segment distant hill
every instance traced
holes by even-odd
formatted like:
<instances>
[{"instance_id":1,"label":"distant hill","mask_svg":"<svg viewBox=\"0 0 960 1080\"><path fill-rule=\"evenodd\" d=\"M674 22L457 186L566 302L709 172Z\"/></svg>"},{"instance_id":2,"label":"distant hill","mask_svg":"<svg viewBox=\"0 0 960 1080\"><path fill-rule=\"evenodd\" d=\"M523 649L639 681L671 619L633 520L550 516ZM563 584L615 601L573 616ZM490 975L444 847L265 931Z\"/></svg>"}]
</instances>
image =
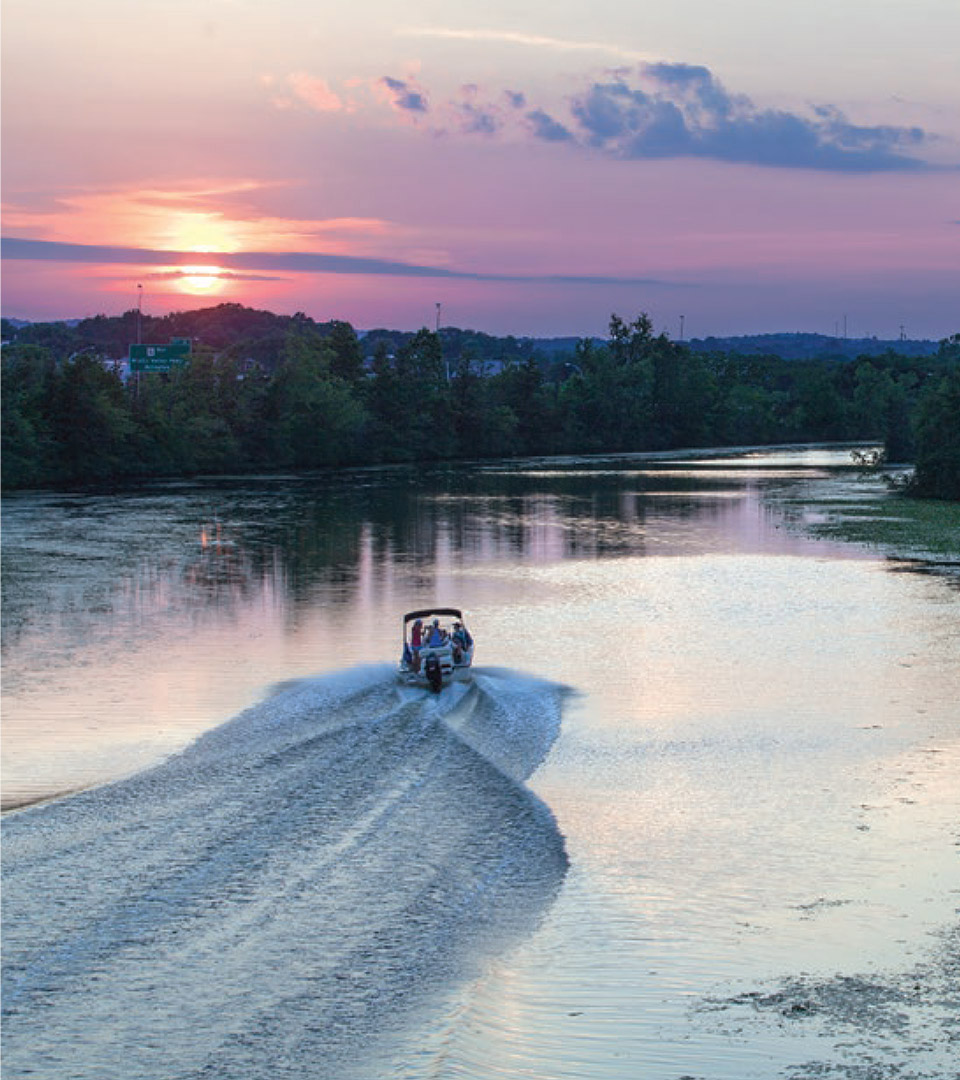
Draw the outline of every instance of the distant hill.
<instances>
[{"instance_id":1,"label":"distant hill","mask_svg":"<svg viewBox=\"0 0 960 1080\"><path fill-rule=\"evenodd\" d=\"M126 355L129 343L138 339L161 344L173 337L189 337L216 350L237 349L269 368L276 363L286 335L292 327L301 326L327 335L336 323L319 323L302 314L284 316L228 302L208 308L172 313L162 317L143 316L139 326L135 310L117 316L37 322L13 318L3 318L3 342L44 345L61 357L79 349L93 347L114 358ZM737 353L750 356L776 356L786 360L821 359L843 360L892 352L912 358L936 354L939 342L928 340L882 340L875 338L846 339L819 334L787 332L692 339L684 343L693 351ZM573 353L583 338L498 336L454 327L440 327L440 337L445 357L450 361L466 354L486 363L491 371L503 363L520 362L535 355L540 363L559 362ZM411 332L379 328L358 332L364 354L369 358L381 344L391 355L414 336ZM600 345L606 339L592 338Z\"/></svg>"},{"instance_id":2,"label":"distant hill","mask_svg":"<svg viewBox=\"0 0 960 1080\"><path fill-rule=\"evenodd\" d=\"M799 359L852 359L866 355L870 356L893 352L910 357L931 355L937 352L939 343L931 340L885 340L874 338L849 339L809 333L772 333L765 334L692 339L685 343L693 350L700 352L734 352L746 355L774 355L786 360Z\"/></svg>"},{"instance_id":3,"label":"distant hill","mask_svg":"<svg viewBox=\"0 0 960 1080\"><path fill-rule=\"evenodd\" d=\"M684 343L695 352L735 352L745 355L768 356L774 355L786 360L809 359L853 359L865 355L870 356L893 352L910 357L933 355L938 351L939 342L931 340L884 340L876 338L844 339L818 334L798 332L690 339ZM456 353L468 344L479 358L520 358L534 352L547 357L560 357L574 353L577 346L584 338L570 336L562 337L500 337L443 326L440 331L445 351ZM385 341L393 351L413 335L408 332L379 329L359 334L369 352L377 342ZM594 336L591 340L598 345L603 344L606 339Z\"/></svg>"},{"instance_id":4,"label":"distant hill","mask_svg":"<svg viewBox=\"0 0 960 1080\"><path fill-rule=\"evenodd\" d=\"M692 350L698 352L727 352L759 356L777 356L785 360L808 359L853 359L865 355L871 356L894 352L904 356L915 357L936 354L940 342L931 340L886 340L875 338L844 339L820 334L797 332L774 333L720 337L712 336L687 340L685 344ZM581 339L573 337L520 339L530 341L537 351L547 354L572 353ZM600 345L605 339L593 338Z\"/></svg>"},{"instance_id":5,"label":"distant hill","mask_svg":"<svg viewBox=\"0 0 960 1080\"><path fill-rule=\"evenodd\" d=\"M329 334L334 324L317 322L300 313L289 317L232 303L224 303L212 307L172 313L159 317L144 315L140 318L134 309L117 316L99 315L79 320L62 320L51 322L31 322L3 317L2 332L4 343L45 346L59 360L79 350L92 349L107 357L116 359L126 356L132 342L163 344L175 337L187 338L220 352L233 348L269 367L275 365L282 351L286 335L297 328Z\"/></svg>"}]
</instances>

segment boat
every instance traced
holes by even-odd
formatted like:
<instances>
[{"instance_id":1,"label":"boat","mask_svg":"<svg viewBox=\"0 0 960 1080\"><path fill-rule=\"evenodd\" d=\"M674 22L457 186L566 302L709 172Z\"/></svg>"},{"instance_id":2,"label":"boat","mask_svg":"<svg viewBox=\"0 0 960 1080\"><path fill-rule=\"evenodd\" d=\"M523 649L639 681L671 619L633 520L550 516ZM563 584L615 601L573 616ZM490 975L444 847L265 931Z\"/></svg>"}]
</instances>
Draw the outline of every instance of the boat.
<instances>
[{"instance_id":1,"label":"boat","mask_svg":"<svg viewBox=\"0 0 960 1080\"><path fill-rule=\"evenodd\" d=\"M417 609L403 616L403 647L399 670L400 679L408 684L426 686L436 694L452 681L469 679L474 651L474 642L464 623L462 610L450 607ZM414 642L419 638L421 643L418 647Z\"/></svg>"}]
</instances>

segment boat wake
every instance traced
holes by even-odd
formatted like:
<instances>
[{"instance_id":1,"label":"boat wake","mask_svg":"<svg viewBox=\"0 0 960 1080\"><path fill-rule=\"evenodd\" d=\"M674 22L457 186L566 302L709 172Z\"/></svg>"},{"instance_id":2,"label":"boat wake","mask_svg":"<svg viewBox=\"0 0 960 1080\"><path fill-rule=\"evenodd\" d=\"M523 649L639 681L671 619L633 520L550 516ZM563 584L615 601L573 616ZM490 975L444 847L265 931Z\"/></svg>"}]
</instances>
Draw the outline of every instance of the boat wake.
<instances>
[{"instance_id":1,"label":"boat wake","mask_svg":"<svg viewBox=\"0 0 960 1080\"><path fill-rule=\"evenodd\" d=\"M4 823L3 1076L59 1078L304 1078L372 1076L377 1032L389 1037L534 929L560 887L567 865L563 842L550 811L522 783L545 757L559 729L563 688L508 672L479 668L472 683L452 686L440 695L398 686L391 670L376 666L283 685L264 701L159 766L124 781L9 816Z\"/></svg>"}]
</instances>

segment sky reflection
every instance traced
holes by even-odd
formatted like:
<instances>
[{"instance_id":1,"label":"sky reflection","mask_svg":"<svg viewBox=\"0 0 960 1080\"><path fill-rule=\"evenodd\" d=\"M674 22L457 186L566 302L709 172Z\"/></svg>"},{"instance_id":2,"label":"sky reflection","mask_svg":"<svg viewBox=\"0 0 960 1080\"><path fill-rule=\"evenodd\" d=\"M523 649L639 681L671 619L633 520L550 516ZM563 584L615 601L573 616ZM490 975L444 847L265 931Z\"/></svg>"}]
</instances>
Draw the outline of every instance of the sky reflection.
<instances>
[{"instance_id":1,"label":"sky reflection","mask_svg":"<svg viewBox=\"0 0 960 1080\"><path fill-rule=\"evenodd\" d=\"M351 473L160 484L107 495L19 494L5 499L3 639L7 788L22 782L48 787L52 770L72 776L78 761L87 780L116 774L118 745L125 761L139 761L159 746L173 746L249 704L273 681L357 663L393 660L401 612L425 602L457 603L489 619L490 609L545 586L536 568L638 558L731 555L865 557L859 548L824 544L789 530L765 501L766 491L805 480L807 473L750 471L596 470L582 461L568 470L452 468L363 470ZM542 597L562 606L571 598L549 586ZM57 754L47 754L50 739L58 741ZM584 570L574 568L572 581L583 580Z\"/></svg>"}]
</instances>

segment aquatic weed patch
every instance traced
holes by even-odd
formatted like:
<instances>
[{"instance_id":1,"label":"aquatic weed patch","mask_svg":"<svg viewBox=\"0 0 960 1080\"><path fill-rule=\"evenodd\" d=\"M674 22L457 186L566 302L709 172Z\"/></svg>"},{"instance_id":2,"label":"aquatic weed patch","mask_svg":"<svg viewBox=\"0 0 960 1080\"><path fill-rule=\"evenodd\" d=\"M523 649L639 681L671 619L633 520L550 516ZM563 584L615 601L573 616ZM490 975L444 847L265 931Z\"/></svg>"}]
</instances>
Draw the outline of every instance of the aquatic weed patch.
<instances>
[{"instance_id":1,"label":"aquatic weed patch","mask_svg":"<svg viewBox=\"0 0 960 1080\"><path fill-rule=\"evenodd\" d=\"M945 558L960 559L960 504L950 502L913 499L891 493L870 506L862 503L833 505L829 521L811 527L819 535L894 548L900 553L909 555L924 553Z\"/></svg>"},{"instance_id":2,"label":"aquatic weed patch","mask_svg":"<svg viewBox=\"0 0 960 1080\"><path fill-rule=\"evenodd\" d=\"M715 1017L728 1037L742 1038L758 1026L775 1025L780 1032L808 1032L823 1040L824 1052L812 1060L787 1067L780 1075L785 1080L811 1080L815 1077L836 1080L953 1080L960 1039L960 927L942 932L927 959L909 971L867 975L801 976L785 978L774 986L701 1001L694 1011Z\"/></svg>"},{"instance_id":3,"label":"aquatic weed patch","mask_svg":"<svg viewBox=\"0 0 960 1080\"><path fill-rule=\"evenodd\" d=\"M960 503L911 498L874 483L843 487L840 491L828 494L824 492L802 500L785 500L784 509L790 525L825 539L838 540L882 549L889 557L930 561L945 564L960 563Z\"/></svg>"}]
</instances>

